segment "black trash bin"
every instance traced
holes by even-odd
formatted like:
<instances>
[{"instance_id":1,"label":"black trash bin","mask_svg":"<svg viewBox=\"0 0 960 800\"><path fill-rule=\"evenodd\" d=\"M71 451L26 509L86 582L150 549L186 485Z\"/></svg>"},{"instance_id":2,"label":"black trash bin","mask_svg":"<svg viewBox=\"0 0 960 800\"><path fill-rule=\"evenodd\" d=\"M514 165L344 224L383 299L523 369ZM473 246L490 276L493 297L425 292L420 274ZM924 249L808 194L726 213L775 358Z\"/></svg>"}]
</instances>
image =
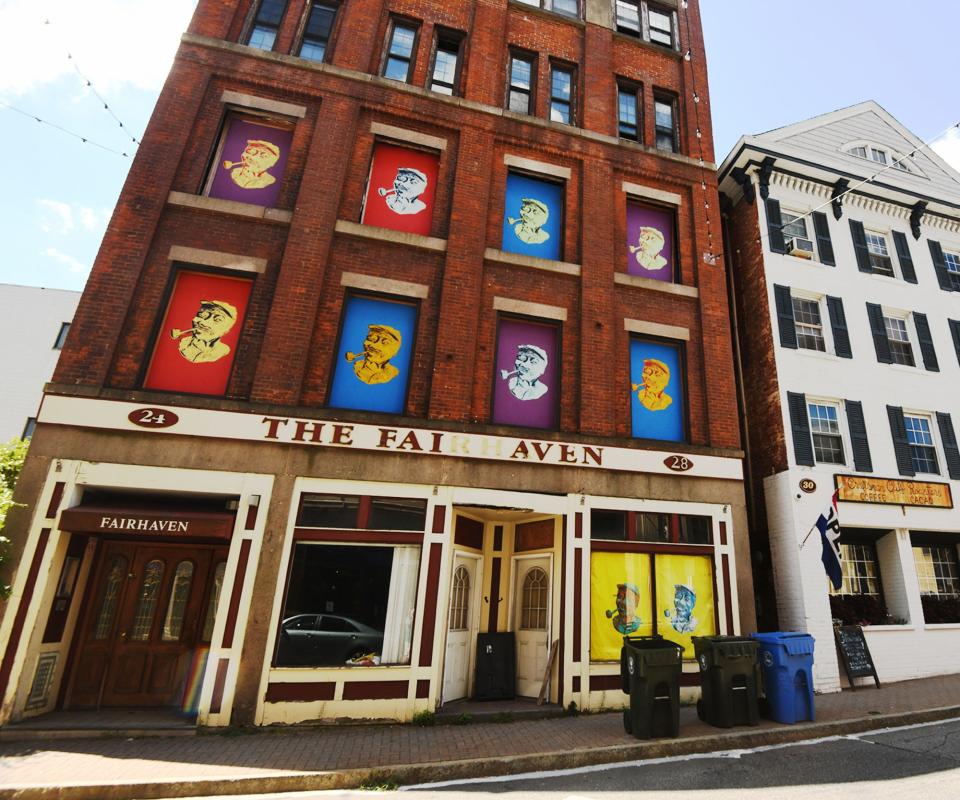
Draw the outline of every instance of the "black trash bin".
<instances>
[{"instance_id":1,"label":"black trash bin","mask_svg":"<svg viewBox=\"0 0 960 800\"><path fill-rule=\"evenodd\" d=\"M692 637L696 657L700 668L702 696L697 705L698 717L714 727L728 728L738 725L757 725L759 721L758 694L760 681L758 659L759 643L752 638L734 636Z\"/></svg>"},{"instance_id":2,"label":"black trash bin","mask_svg":"<svg viewBox=\"0 0 960 800\"><path fill-rule=\"evenodd\" d=\"M623 713L624 729L638 739L648 739L658 737L677 737L679 733L679 684L682 665L683 646L658 636L645 637L625 637L621 653L621 669L622 687L630 698L630 707Z\"/></svg>"},{"instance_id":3,"label":"black trash bin","mask_svg":"<svg viewBox=\"0 0 960 800\"><path fill-rule=\"evenodd\" d=\"M492 700L513 699L515 695L515 677L516 653L514 633L482 633L477 636L477 643L475 665L474 700Z\"/></svg>"}]
</instances>

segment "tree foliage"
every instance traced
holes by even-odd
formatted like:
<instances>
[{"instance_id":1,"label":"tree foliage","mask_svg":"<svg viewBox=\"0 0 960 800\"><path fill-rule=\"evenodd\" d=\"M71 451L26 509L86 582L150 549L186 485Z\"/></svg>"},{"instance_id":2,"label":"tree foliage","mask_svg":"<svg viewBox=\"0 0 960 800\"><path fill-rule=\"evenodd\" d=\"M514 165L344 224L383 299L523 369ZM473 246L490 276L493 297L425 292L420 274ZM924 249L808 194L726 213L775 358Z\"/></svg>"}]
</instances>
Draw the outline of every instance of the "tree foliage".
<instances>
[{"instance_id":1,"label":"tree foliage","mask_svg":"<svg viewBox=\"0 0 960 800\"><path fill-rule=\"evenodd\" d=\"M0 569L9 558L10 541L2 533L8 511L14 506L13 497L14 488L24 462L29 444L28 440L13 439L9 442L0 446ZM11 587L0 581L0 599L6 598L9 594Z\"/></svg>"}]
</instances>

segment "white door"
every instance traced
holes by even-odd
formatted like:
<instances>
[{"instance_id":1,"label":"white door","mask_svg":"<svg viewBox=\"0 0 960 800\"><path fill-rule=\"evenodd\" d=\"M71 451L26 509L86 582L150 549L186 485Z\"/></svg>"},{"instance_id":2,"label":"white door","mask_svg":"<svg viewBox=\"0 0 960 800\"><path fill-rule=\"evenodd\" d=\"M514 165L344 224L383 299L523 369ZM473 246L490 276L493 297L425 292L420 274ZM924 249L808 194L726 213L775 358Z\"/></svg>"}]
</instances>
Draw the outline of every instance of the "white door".
<instances>
[{"instance_id":1,"label":"white door","mask_svg":"<svg viewBox=\"0 0 960 800\"><path fill-rule=\"evenodd\" d=\"M443 703L466 697L468 692L471 647L474 634L473 622L475 609L474 597L477 586L477 560L457 554L455 558L451 587L445 655L442 699Z\"/></svg>"},{"instance_id":2,"label":"white door","mask_svg":"<svg viewBox=\"0 0 960 800\"><path fill-rule=\"evenodd\" d=\"M517 653L517 694L526 697L538 697L548 661L549 645L549 630L551 614L550 569L550 557L520 558L514 561L515 574L514 625Z\"/></svg>"}]
</instances>

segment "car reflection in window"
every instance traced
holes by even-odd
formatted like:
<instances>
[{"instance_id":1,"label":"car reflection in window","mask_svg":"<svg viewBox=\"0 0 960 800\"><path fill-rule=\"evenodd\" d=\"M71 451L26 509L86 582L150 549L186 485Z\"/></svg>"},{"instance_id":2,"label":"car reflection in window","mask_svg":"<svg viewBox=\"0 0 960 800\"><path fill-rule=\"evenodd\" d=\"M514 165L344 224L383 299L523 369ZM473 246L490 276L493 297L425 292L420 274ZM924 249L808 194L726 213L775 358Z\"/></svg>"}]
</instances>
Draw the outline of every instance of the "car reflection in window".
<instances>
[{"instance_id":1,"label":"car reflection in window","mask_svg":"<svg viewBox=\"0 0 960 800\"><path fill-rule=\"evenodd\" d=\"M345 664L366 666L379 664L384 633L351 618L329 614L299 614L286 619L282 622L277 666L340 666Z\"/></svg>"}]
</instances>

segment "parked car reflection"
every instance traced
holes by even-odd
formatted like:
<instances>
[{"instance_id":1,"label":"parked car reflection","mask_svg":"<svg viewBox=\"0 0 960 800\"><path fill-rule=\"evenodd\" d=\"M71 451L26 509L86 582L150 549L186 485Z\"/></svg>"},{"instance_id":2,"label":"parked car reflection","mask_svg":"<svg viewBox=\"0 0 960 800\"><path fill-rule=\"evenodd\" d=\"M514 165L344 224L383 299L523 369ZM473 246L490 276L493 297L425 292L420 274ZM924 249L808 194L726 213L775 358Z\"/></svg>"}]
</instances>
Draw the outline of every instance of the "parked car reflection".
<instances>
[{"instance_id":1,"label":"parked car reflection","mask_svg":"<svg viewBox=\"0 0 960 800\"><path fill-rule=\"evenodd\" d=\"M329 614L298 614L282 621L277 666L340 666L370 653L381 654L384 633L351 618Z\"/></svg>"}]
</instances>

